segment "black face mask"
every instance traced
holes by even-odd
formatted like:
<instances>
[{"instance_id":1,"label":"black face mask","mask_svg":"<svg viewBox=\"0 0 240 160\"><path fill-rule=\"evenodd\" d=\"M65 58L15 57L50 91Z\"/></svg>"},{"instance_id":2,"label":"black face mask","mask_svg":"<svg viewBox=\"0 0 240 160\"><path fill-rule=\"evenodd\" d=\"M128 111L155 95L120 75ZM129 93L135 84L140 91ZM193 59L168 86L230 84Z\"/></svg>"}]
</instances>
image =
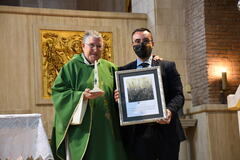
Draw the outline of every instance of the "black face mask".
<instances>
[{"instance_id":1,"label":"black face mask","mask_svg":"<svg viewBox=\"0 0 240 160\"><path fill-rule=\"evenodd\" d=\"M152 48L150 46L146 46L146 44L144 43L142 43L138 45L134 45L133 48L133 49L138 57L142 59L149 58L151 56Z\"/></svg>"}]
</instances>

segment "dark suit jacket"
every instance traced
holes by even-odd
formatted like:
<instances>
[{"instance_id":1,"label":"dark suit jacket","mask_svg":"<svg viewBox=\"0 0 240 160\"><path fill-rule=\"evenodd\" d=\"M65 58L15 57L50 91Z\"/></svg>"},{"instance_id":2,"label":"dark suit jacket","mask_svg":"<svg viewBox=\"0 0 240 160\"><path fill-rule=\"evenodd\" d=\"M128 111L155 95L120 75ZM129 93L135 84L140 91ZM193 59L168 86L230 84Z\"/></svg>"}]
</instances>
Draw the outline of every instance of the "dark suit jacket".
<instances>
[{"instance_id":1,"label":"dark suit jacket","mask_svg":"<svg viewBox=\"0 0 240 160\"><path fill-rule=\"evenodd\" d=\"M179 73L177 72L176 67L174 62L157 60L157 61L153 60L152 62L152 66L161 66L161 71L163 83L164 92L166 105L167 109L171 110L172 114L172 118L170 124L166 125L167 124L159 124L155 123L151 124L152 128L155 130L149 134L163 134L163 139L167 138L176 140L176 142L179 142L185 140L185 135L179 119L178 112L183 107L184 101L184 97L182 89L182 85ZM148 134L145 130L143 126L147 124L137 124L139 125L134 125L130 126L122 127L123 131L123 140L126 148L130 148L134 145L134 141L140 136L144 136L144 134ZM119 67L119 70L121 70L136 69L137 65L137 61L136 60L122 67ZM136 128L141 128L140 131L138 131L140 130Z\"/></svg>"}]
</instances>

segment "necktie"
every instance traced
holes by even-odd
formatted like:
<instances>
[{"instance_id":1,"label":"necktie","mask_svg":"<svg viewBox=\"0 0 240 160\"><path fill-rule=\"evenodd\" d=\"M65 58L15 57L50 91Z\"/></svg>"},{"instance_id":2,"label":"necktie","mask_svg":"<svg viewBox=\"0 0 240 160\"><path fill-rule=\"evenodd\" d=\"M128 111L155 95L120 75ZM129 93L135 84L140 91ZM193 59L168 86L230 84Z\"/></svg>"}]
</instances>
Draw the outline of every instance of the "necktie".
<instances>
[{"instance_id":1,"label":"necktie","mask_svg":"<svg viewBox=\"0 0 240 160\"><path fill-rule=\"evenodd\" d=\"M144 68L148 67L150 65L147 63L141 63L140 65Z\"/></svg>"}]
</instances>

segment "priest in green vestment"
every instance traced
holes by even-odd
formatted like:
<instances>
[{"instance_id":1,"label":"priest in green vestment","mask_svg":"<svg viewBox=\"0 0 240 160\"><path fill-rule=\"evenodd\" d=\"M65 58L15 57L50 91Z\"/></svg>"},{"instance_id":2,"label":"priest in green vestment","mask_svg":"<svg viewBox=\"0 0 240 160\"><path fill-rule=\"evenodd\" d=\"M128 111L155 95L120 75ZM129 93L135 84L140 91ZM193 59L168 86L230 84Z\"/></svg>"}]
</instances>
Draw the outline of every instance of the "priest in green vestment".
<instances>
[{"instance_id":1,"label":"priest in green vestment","mask_svg":"<svg viewBox=\"0 0 240 160\"><path fill-rule=\"evenodd\" d=\"M75 56L66 64L62 68L57 77L52 88L52 98L54 105L55 113L51 144L55 159L78 160L122 160L126 159L125 153L120 136L118 115L113 96L114 86L114 72L116 71L117 67L112 63L100 58L103 47L103 40L101 34L95 31L89 31L85 33L82 46L84 53ZM94 83L97 79L99 85L100 91L93 91ZM97 72L95 72L97 67Z\"/></svg>"}]
</instances>

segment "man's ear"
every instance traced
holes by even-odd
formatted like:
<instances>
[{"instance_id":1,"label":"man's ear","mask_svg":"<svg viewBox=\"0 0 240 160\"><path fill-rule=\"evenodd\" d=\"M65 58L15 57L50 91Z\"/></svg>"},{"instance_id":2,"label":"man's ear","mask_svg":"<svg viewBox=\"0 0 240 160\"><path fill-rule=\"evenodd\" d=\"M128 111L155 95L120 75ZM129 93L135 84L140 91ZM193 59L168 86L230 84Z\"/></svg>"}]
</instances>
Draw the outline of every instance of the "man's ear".
<instances>
[{"instance_id":1,"label":"man's ear","mask_svg":"<svg viewBox=\"0 0 240 160\"><path fill-rule=\"evenodd\" d=\"M134 42L132 42L131 45L132 47L134 44Z\"/></svg>"},{"instance_id":2,"label":"man's ear","mask_svg":"<svg viewBox=\"0 0 240 160\"><path fill-rule=\"evenodd\" d=\"M154 42L152 40L152 46L154 46Z\"/></svg>"}]
</instances>

